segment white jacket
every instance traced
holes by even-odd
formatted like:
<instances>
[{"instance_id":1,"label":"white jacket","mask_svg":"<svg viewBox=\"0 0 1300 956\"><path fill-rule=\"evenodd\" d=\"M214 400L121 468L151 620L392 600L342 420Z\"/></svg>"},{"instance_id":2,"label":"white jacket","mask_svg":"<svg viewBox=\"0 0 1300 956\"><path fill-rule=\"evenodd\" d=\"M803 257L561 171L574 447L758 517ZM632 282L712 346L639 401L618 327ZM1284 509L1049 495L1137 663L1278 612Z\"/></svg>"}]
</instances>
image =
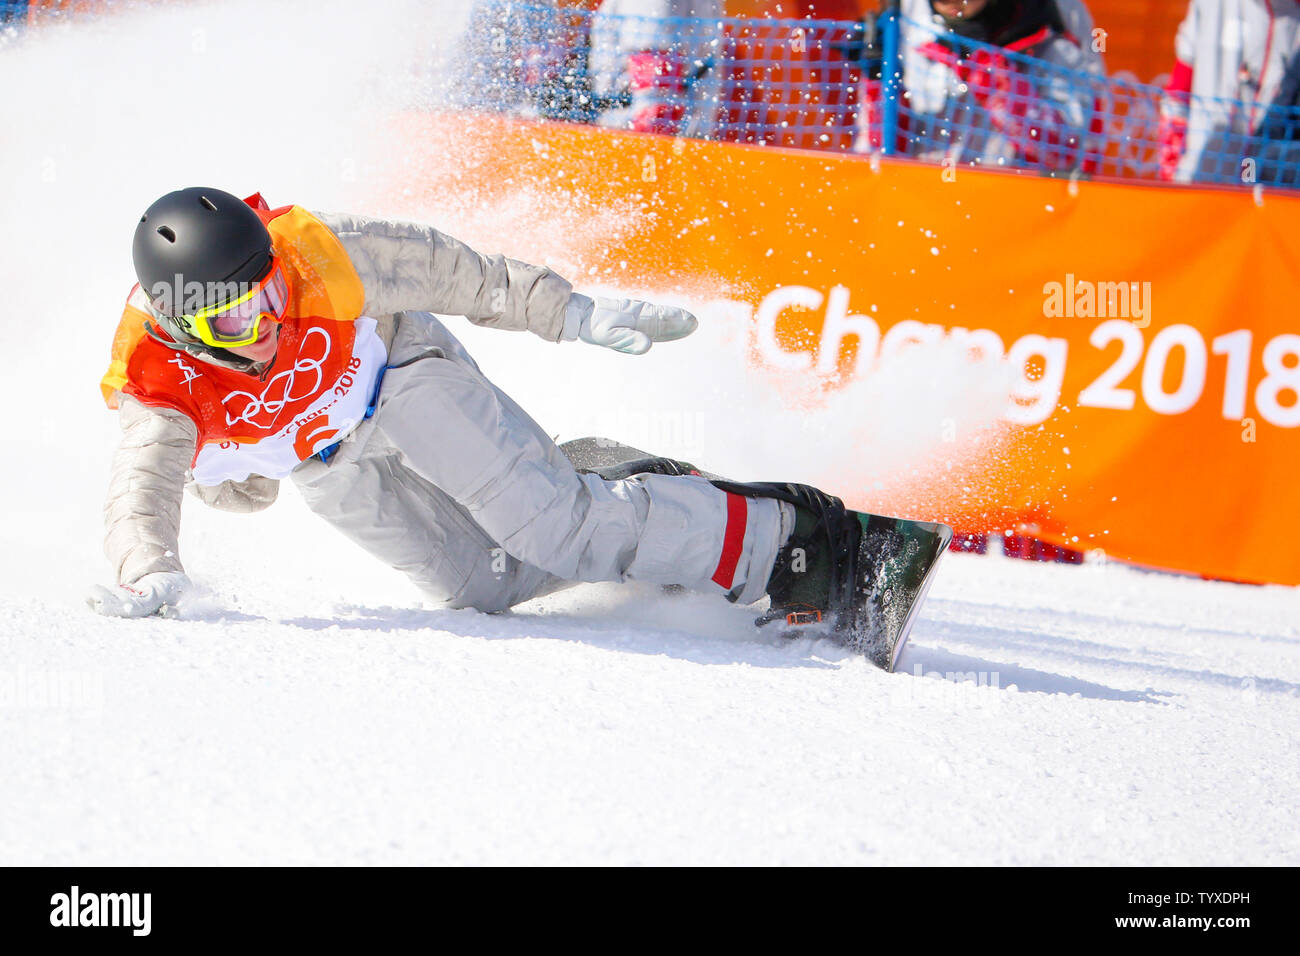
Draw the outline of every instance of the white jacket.
<instances>
[{"instance_id":1,"label":"white jacket","mask_svg":"<svg viewBox=\"0 0 1300 956\"><path fill-rule=\"evenodd\" d=\"M1175 47L1178 61L1192 68L1191 103L1185 110L1188 131L1185 151L1176 173L1178 181L1212 178L1239 178L1243 156L1260 152L1247 138L1258 130L1268 105L1276 97L1287 67L1300 49L1300 3L1295 0L1191 0L1187 13L1178 30ZM1177 103L1165 102L1166 111L1178 111Z\"/></svg>"}]
</instances>

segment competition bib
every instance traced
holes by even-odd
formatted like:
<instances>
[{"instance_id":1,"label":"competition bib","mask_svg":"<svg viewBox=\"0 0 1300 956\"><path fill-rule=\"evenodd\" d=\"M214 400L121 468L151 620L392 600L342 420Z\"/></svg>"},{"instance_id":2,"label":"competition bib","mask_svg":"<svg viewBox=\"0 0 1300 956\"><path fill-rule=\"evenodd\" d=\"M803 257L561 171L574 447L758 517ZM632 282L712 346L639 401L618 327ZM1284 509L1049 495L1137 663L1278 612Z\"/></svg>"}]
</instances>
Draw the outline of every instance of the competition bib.
<instances>
[{"instance_id":1,"label":"competition bib","mask_svg":"<svg viewBox=\"0 0 1300 956\"><path fill-rule=\"evenodd\" d=\"M298 464L348 435L365 416L388 357L372 317L357 317L350 356L344 362L338 353L340 346L326 325L314 325L304 330L293 363L253 387L233 388L220 395L218 414L225 416L226 439L209 439L202 444L192 466L193 477L201 485L215 485L227 480L243 480L254 474L277 479L286 477ZM293 412L286 421L284 410Z\"/></svg>"}]
</instances>

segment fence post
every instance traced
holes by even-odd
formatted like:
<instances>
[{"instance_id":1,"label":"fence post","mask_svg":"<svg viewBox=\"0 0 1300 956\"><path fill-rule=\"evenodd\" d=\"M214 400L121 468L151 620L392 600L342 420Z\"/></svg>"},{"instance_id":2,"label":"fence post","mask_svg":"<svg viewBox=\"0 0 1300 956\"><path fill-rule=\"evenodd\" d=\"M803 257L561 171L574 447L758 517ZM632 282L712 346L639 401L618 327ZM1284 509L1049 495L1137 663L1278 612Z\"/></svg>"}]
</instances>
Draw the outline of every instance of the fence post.
<instances>
[{"instance_id":1,"label":"fence post","mask_svg":"<svg viewBox=\"0 0 1300 956\"><path fill-rule=\"evenodd\" d=\"M882 102L882 153L888 157L896 154L900 81L902 69L900 54L900 17L898 0L890 0L881 16L882 48L881 94Z\"/></svg>"},{"instance_id":2,"label":"fence post","mask_svg":"<svg viewBox=\"0 0 1300 956\"><path fill-rule=\"evenodd\" d=\"M0 24L9 24L15 29L26 20L28 0L0 0Z\"/></svg>"}]
</instances>

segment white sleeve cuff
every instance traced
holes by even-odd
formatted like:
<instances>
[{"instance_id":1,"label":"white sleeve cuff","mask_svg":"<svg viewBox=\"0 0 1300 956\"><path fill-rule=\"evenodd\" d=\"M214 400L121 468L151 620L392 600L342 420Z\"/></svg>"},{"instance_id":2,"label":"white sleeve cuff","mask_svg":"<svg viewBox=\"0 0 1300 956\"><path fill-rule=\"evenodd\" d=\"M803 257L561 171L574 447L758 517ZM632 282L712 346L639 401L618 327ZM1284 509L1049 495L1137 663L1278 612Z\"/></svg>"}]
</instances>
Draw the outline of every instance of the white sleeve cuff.
<instances>
[{"instance_id":1,"label":"white sleeve cuff","mask_svg":"<svg viewBox=\"0 0 1300 956\"><path fill-rule=\"evenodd\" d=\"M572 293L565 310L563 328L561 332L560 341L574 341L578 339L584 320L588 320L594 309L594 300L587 296L577 293Z\"/></svg>"}]
</instances>

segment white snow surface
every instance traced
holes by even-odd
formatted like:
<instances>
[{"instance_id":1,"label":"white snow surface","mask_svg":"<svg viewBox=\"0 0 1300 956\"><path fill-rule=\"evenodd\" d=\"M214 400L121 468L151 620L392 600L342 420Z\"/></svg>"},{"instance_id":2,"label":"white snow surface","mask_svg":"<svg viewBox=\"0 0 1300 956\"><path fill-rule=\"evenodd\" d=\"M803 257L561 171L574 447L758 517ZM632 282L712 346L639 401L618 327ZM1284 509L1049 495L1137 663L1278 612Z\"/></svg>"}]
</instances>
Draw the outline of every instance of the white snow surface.
<instances>
[{"instance_id":1,"label":"white snow surface","mask_svg":"<svg viewBox=\"0 0 1300 956\"><path fill-rule=\"evenodd\" d=\"M330 148L353 150L372 130L372 110L407 95L400 53L421 40L429 4L369 4L361 21L350 3L175 7L57 30L0 51L0 87L25 93L0 101L6 300L0 319L7 460L0 472L0 801L0 864L1299 864L1300 604L1293 589L1208 582L1101 563L1072 567L950 554L895 675L824 641L783 642L755 632L751 611L700 595L667 596L645 586L582 586L495 616L433 608L397 573L379 565L307 512L289 485L270 512L234 517L187 501L181 551L200 590L174 620L108 621L82 603L88 584L106 579L99 515L117 426L95 389L130 277L129 234L138 212L164 190L203 181L321 208L346 208L358 189ZM699 334L638 359L456 325L487 371L561 438L604 433L738 476L834 482L818 445L889 414L873 454L895 463L913 457L888 396L863 388L851 421L845 403L792 413L746 365L743 339L706 301ZM184 121L183 105L259 101L258 58L283 47L291 33L325 63L339 57L327 85L301 84L259 135L223 139L217 126ZM156 50L179 35L193 54L160 60Z\"/></svg>"}]
</instances>

